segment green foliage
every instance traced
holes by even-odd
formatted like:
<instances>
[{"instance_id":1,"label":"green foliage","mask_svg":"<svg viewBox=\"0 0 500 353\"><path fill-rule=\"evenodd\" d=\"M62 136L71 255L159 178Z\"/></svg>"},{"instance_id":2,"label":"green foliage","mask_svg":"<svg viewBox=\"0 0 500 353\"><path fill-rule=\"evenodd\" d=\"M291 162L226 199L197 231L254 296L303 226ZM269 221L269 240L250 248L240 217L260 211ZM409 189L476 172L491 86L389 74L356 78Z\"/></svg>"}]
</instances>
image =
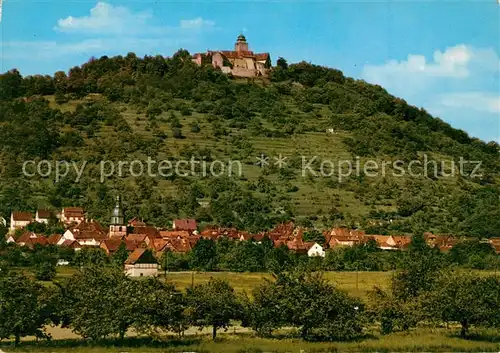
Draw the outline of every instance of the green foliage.
<instances>
[{"instance_id":1,"label":"green foliage","mask_svg":"<svg viewBox=\"0 0 500 353\"><path fill-rule=\"evenodd\" d=\"M122 268L126 259L127 259L129 255L127 249L125 242L121 242L121 244L113 255L111 260L113 264L119 268Z\"/></svg>"},{"instance_id":2,"label":"green foliage","mask_svg":"<svg viewBox=\"0 0 500 353\"><path fill-rule=\"evenodd\" d=\"M280 273L274 283L268 282L254 291L254 301L247 306L247 313L245 321L261 335L269 335L273 330L285 326L293 326L299 329L301 337L306 339L339 340L350 340L360 335L363 327L363 304L358 300L350 297L329 284L317 273Z\"/></svg>"},{"instance_id":3,"label":"green foliage","mask_svg":"<svg viewBox=\"0 0 500 353\"><path fill-rule=\"evenodd\" d=\"M76 253L75 259L74 261L76 265L81 266L101 266L107 263L109 259L108 258L104 249L100 248L89 247L85 247Z\"/></svg>"},{"instance_id":4,"label":"green foliage","mask_svg":"<svg viewBox=\"0 0 500 353\"><path fill-rule=\"evenodd\" d=\"M69 324L73 331L83 336L96 340L115 335L123 338L127 330L135 321L141 307L139 297L135 297L138 283L126 277L121 269L100 267L89 267L83 271L72 276L63 290L65 303L63 310L64 316L68 318Z\"/></svg>"},{"instance_id":5,"label":"green foliage","mask_svg":"<svg viewBox=\"0 0 500 353\"><path fill-rule=\"evenodd\" d=\"M187 290L187 315L192 325L202 328L207 327L212 327L212 336L215 341L217 330L221 328L226 329L231 325L231 320L238 320L241 316L241 304L238 300L233 288L225 281L212 278L207 284L197 285Z\"/></svg>"},{"instance_id":6,"label":"green foliage","mask_svg":"<svg viewBox=\"0 0 500 353\"><path fill-rule=\"evenodd\" d=\"M54 262L46 261L48 262L43 262L36 265L35 268L35 277L37 280L46 281L51 281L56 275L56 266Z\"/></svg>"},{"instance_id":7,"label":"green foliage","mask_svg":"<svg viewBox=\"0 0 500 353\"><path fill-rule=\"evenodd\" d=\"M464 265L471 268L482 269L486 269L490 267L495 268L496 256L495 251L491 244L482 242L477 239L469 239L467 240L461 241L454 245L449 251L448 256L451 262L460 265Z\"/></svg>"},{"instance_id":8,"label":"green foliage","mask_svg":"<svg viewBox=\"0 0 500 353\"><path fill-rule=\"evenodd\" d=\"M444 264L441 261L439 254L439 249L430 248L426 245L422 235L416 234L413 237L409 248L401 262L402 268L393 275L392 284L392 292L396 298L405 302L414 299L424 292L429 291L434 285L435 281L439 278L440 272Z\"/></svg>"},{"instance_id":9,"label":"green foliage","mask_svg":"<svg viewBox=\"0 0 500 353\"><path fill-rule=\"evenodd\" d=\"M216 264L217 260L217 253L216 246L213 240L209 239L205 239L201 238L196 244L190 253L189 253L191 265L195 268L201 269L209 271L215 269Z\"/></svg>"},{"instance_id":10,"label":"green foliage","mask_svg":"<svg viewBox=\"0 0 500 353\"><path fill-rule=\"evenodd\" d=\"M500 306L498 305L500 296L500 281L498 277L494 276L480 276L462 272L450 272L441 277L436 283L434 289L426 299L427 309L430 315L438 318L445 322L458 322L461 326L461 337L465 338L469 329L470 325L484 326L489 327L500 327Z\"/></svg>"},{"instance_id":11,"label":"green foliage","mask_svg":"<svg viewBox=\"0 0 500 353\"><path fill-rule=\"evenodd\" d=\"M209 65L197 66L190 59L188 51L180 50L170 58L159 56L138 57L132 53L124 56L93 58L81 66L49 76L22 76L15 69L0 75L0 162L3 166L0 180L0 214L7 215L14 210L36 209L39 203L56 208L66 205L81 205L99 220L105 216L108 190L120 190L131 205L129 212L134 216L138 214L156 226L166 226L170 218L200 216L225 226L233 226L255 232L270 228L275 224L296 216L304 218L314 214L319 218L310 221L316 226L347 224L362 225L381 234L411 233L416 226L429 231L480 237L500 236L498 143L480 141L394 96L380 87L346 77L340 71L303 62L291 64L281 57L271 71L270 80L260 79L247 82L236 80ZM287 168L258 170L252 163L259 152L271 156L281 152L289 158L299 150L334 160L362 156L378 160L423 161L423 155L456 163L462 158L471 161L482 161L481 178L470 178L473 164L465 165L464 175L444 178L445 167L437 166L437 174L416 167L423 177L348 178L345 182L300 177L301 161L297 155ZM244 177L230 182L211 177L154 177L148 189L126 177L110 177L103 184L96 178L101 160L129 160L143 157L180 159L186 145L193 150L210 150L210 159L240 159L244 165ZM71 169L65 180L57 182L43 177L22 178L22 164L27 159L67 160L87 163L81 183L74 183L76 173ZM188 190L195 185L207 196L209 207L201 207L195 195L177 192L179 182ZM336 131L330 136L318 136L326 128ZM267 178L268 186L256 180L261 174Z\"/></svg>"},{"instance_id":12,"label":"green foliage","mask_svg":"<svg viewBox=\"0 0 500 353\"><path fill-rule=\"evenodd\" d=\"M184 295L175 289L173 285L160 281L159 279L150 277L137 284L138 292L130 294L140 299L141 308L134 323L134 327L138 332L142 332L150 334L154 333L158 330L172 331L180 333L187 329L187 320L184 314L186 304Z\"/></svg>"},{"instance_id":13,"label":"green foliage","mask_svg":"<svg viewBox=\"0 0 500 353\"><path fill-rule=\"evenodd\" d=\"M0 339L7 339L14 335L16 345L19 344L21 337L30 336L35 336L38 338L48 337L44 331L44 325L49 322L49 313L44 310L46 304L43 299L43 289L44 288L22 275L11 272L6 274L2 271L0 274Z\"/></svg>"},{"instance_id":14,"label":"green foliage","mask_svg":"<svg viewBox=\"0 0 500 353\"><path fill-rule=\"evenodd\" d=\"M323 234L318 230L315 229L311 230L304 232L303 236L303 240L307 242L315 242L321 245L325 244L325 238Z\"/></svg>"}]
</instances>

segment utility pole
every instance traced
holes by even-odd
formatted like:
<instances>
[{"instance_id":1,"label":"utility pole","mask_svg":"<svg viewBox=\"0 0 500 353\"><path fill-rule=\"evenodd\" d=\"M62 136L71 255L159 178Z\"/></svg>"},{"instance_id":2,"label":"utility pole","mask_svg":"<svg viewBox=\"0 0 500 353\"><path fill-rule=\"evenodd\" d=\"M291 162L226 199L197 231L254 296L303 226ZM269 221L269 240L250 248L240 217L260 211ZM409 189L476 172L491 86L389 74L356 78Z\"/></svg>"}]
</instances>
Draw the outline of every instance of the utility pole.
<instances>
[{"instance_id":1,"label":"utility pole","mask_svg":"<svg viewBox=\"0 0 500 353\"><path fill-rule=\"evenodd\" d=\"M359 290L359 277L358 266L358 262L356 265L356 289Z\"/></svg>"}]
</instances>

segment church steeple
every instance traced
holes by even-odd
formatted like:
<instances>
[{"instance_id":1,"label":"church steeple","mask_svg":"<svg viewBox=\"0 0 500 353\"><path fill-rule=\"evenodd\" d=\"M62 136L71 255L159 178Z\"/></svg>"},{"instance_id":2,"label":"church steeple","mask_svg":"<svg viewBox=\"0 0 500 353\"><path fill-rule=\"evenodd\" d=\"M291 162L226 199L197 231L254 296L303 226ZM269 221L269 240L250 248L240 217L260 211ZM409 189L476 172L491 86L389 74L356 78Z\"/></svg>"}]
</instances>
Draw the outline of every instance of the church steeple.
<instances>
[{"instance_id":1,"label":"church steeple","mask_svg":"<svg viewBox=\"0 0 500 353\"><path fill-rule=\"evenodd\" d=\"M111 222L112 225L123 225L124 223L124 218L121 201L121 197L119 196L120 195L116 196L116 201L115 206L112 213Z\"/></svg>"},{"instance_id":2,"label":"church steeple","mask_svg":"<svg viewBox=\"0 0 500 353\"><path fill-rule=\"evenodd\" d=\"M124 223L124 215L121 201L121 197L116 195L116 201L115 206L112 212L111 220L110 225L110 237L117 236L121 237L127 235L127 229Z\"/></svg>"}]
</instances>

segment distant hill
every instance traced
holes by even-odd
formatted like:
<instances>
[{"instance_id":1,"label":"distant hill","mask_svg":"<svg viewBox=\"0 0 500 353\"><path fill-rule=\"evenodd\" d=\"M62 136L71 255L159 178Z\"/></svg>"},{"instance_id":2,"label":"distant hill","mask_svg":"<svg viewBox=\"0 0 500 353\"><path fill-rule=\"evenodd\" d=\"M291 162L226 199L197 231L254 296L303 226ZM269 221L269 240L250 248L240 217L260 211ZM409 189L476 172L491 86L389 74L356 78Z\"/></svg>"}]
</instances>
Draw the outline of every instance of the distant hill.
<instances>
[{"instance_id":1,"label":"distant hill","mask_svg":"<svg viewBox=\"0 0 500 353\"><path fill-rule=\"evenodd\" d=\"M49 76L22 76L15 70L0 75L0 84L0 215L8 218L11 211L81 205L88 211L89 217L107 222L115 193L122 193L128 217L138 216L158 226L164 226L174 217L192 216L201 221L257 231L292 218L302 225L323 227L338 225L365 228L368 232L381 234L431 231L483 237L500 236L499 144L493 142L485 143L386 92L382 87L346 77L340 71L303 62L289 65L281 57L267 79L235 79L207 66L199 67L192 63L188 52L181 50L168 60L160 56L139 58L132 54L110 58L93 59L81 66ZM192 158L209 166L215 160L241 162L243 175L227 177L203 176L201 163L188 170L189 176L132 177L126 165L120 178L115 164L115 175L100 182L100 161L142 161L145 167L148 156L153 160L188 161ZM67 176L55 183L53 172L49 177L25 177L22 172L25 160L43 160L54 166L57 160L73 161L79 167L87 161L81 181L74 183L77 173L72 165ZM368 166L378 163L379 171L373 176L357 173L339 177L338 165L344 174L349 163L362 169L369 159ZM460 158L466 161L482 161L478 177L471 177L475 163L462 164L462 174L458 173ZM456 163L455 177L447 176L452 160ZM425 161L438 161L435 175L433 165L424 170ZM321 169L329 176L332 165L336 171L331 177L318 175ZM380 164L387 163L385 176L381 175ZM415 176L408 175L408 166L412 160L412 170ZM257 166L258 157L269 165ZM34 165L28 164L25 169L30 173ZM398 168L407 168L404 177ZM276 164L281 155L282 169Z\"/></svg>"}]
</instances>

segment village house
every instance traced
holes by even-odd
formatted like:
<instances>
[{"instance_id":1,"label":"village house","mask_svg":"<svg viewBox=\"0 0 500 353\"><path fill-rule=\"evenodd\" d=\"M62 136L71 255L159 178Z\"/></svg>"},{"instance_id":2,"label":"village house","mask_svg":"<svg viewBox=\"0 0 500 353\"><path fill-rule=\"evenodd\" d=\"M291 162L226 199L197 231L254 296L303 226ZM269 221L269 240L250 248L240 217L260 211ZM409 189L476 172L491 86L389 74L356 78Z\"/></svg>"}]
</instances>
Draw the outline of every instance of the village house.
<instances>
[{"instance_id":1,"label":"village house","mask_svg":"<svg viewBox=\"0 0 500 353\"><path fill-rule=\"evenodd\" d=\"M316 243L314 243L309 249L307 252L308 256L311 257L325 257L326 254L323 248L320 244Z\"/></svg>"},{"instance_id":2,"label":"village house","mask_svg":"<svg viewBox=\"0 0 500 353\"><path fill-rule=\"evenodd\" d=\"M67 207L62 209L62 211L60 215L60 221L65 224L70 224L74 223L78 224L84 221L85 217L83 208L79 207Z\"/></svg>"},{"instance_id":3,"label":"village house","mask_svg":"<svg viewBox=\"0 0 500 353\"><path fill-rule=\"evenodd\" d=\"M24 228L25 227L32 222L33 222L33 217L31 213L29 212L21 212L15 211L11 213L10 227L9 231L11 232L15 232L15 230Z\"/></svg>"},{"instance_id":4,"label":"village house","mask_svg":"<svg viewBox=\"0 0 500 353\"><path fill-rule=\"evenodd\" d=\"M68 240L73 241L77 240L80 245L85 246L94 246L96 247L100 245L101 241L107 238L106 232L102 226L97 222L93 220L88 221L83 221L76 225L66 230L65 232L56 245L60 245Z\"/></svg>"},{"instance_id":5,"label":"village house","mask_svg":"<svg viewBox=\"0 0 500 353\"><path fill-rule=\"evenodd\" d=\"M37 234L36 234L33 232L24 232L16 241L15 239L16 244L20 246L25 246L28 241L30 241L30 239L34 239L38 238Z\"/></svg>"},{"instance_id":6,"label":"village house","mask_svg":"<svg viewBox=\"0 0 500 353\"><path fill-rule=\"evenodd\" d=\"M37 210L35 216L35 221L39 223L41 223L48 224L51 216L51 211L47 210Z\"/></svg>"},{"instance_id":7,"label":"village house","mask_svg":"<svg viewBox=\"0 0 500 353\"><path fill-rule=\"evenodd\" d=\"M197 229L197 224L196 220L192 219L177 219L172 222L172 226L173 230L186 231L191 232L195 232Z\"/></svg>"},{"instance_id":8,"label":"village house","mask_svg":"<svg viewBox=\"0 0 500 353\"><path fill-rule=\"evenodd\" d=\"M125 274L132 277L150 276L154 276L158 275L158 263L156 259L152 254L150 250L142 248L138 248L131 253L125 262L124 267Z\"/></svg>"},{"instance_id":9,"label":"village house","mask_svg":"<svg viewBox=\"0 0 500 353\"><path fill-rule=\"evenodd\" d=\"M489 242L491 245L495 250L496 254L500 254L500 238L491 238L490 237Z\"/></svg>"},{"instance_id":10,"label":"village house","mask_svg":"<svg viewBox=\"0 0 500 353\"><path fill-rule=\"evenodd\" d=\"M112 238L108 239L102 240L99 246L101 248L105 251L108 256L113 254L120 248L123 243L127 252L130 253L139 247L143 248L147 248L145 243L139 243L132 240L123 240L119 238Z\"/></svg>"},{"instance_id":11,"label":"village house","mask_svg":"<svg viewBox=\"0 0 500 353\"><path fill-rule=\"evenodd\" d=\"M62 235L60 234L52 234L47 238L48 242L48 244L55 245L57 245L62 237Z\"/></svg>"},{"instance_id":12,"label":"village house","mask_svg":"<svg viewBox=\"0 0 500 353\"><path fill-rule=\"evenodd\" d=\"M429 232L425 232L427 233L424 233L424 238L425 240L427 245L431 247L436 247L440 249L442 251L449 251L457 241L457 239L453 236L444 234L436 235Z\"/></svg>"},{"instance_id":13,"label":"village house","mask_svg":"<svg viewBox=\"0 0 500 353\"><path fill-rule=\"evenodd\" d=\"M238 37L233 51L213 51L209 50L205 53L196 53L192 55L192 61L198 65L210 64L215 68L219 68L222 72L240 77L250 77L267 76L271 67L271 59L269 53L255 53L249 50L249 46L244 35L240 34Z\"/></svg>"},{"instance_id":14,"label":"village house","mask_svg":"<svg viewBox=\"0 0 500 353\"><path fill-rule=\"evenodd\" d=\"M79 251L82 249L82 245L76 240L66 240L61 243L62 244L57 244L61 247L64 247L72 249L75 251Z\"/></svg>"},{"instance_id":15,"label":"village house","mask_svg":"<svg viewBox=\"0 0 500 353\"><path fill-rule=\"evenodd\" d=\"M368 241L370 239L374 239L377 243L378 247L382 250L399 250L406 249L411 242L411 237L407 236L389 235L390 236L384 235L365 235L365 241Z\"/></svg>"},{"instance_id":16,"label":"village house","mask_svg":"<svg viewBox=\"0 0 500 353\"><path fill-rule=\"evenodd\" d=\"M345 228L333 228L329 235L329 242L328 244L330 248L334 248L340 246L349 246L349 247L360 244L363 242L364 231L352 230Z\"/></svg>"}]
</instances>

